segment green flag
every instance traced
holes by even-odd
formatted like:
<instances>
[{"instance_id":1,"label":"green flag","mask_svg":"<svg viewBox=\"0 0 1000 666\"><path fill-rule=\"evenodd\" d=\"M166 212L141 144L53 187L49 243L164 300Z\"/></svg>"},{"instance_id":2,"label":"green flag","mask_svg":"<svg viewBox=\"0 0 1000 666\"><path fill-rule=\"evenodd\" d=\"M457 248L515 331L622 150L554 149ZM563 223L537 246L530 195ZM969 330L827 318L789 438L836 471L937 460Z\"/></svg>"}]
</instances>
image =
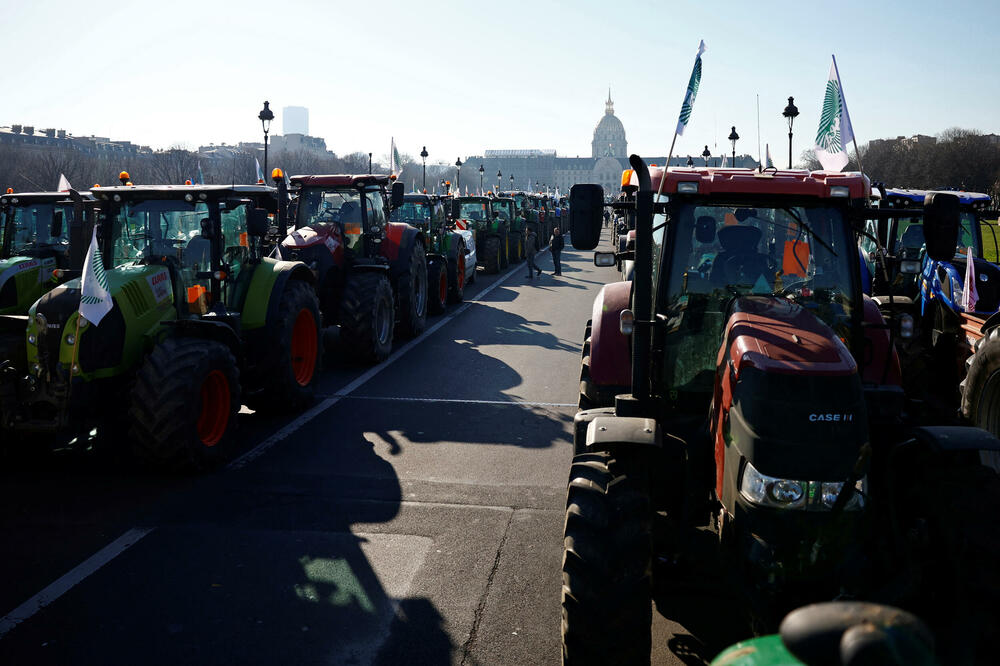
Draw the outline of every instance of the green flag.
<instances>
[{"instance_id":1,"label":"green flag","mask_svg":"<svg viewBox=\"0 0 1000 666\"><path fill-rule=\"evenodd\" d=\"M689 121L700 84L702 73L702 62L701 55L706 50L703 39L700 44L682 106L675 134L682 135Z\"/></svg>"}]
</instances>

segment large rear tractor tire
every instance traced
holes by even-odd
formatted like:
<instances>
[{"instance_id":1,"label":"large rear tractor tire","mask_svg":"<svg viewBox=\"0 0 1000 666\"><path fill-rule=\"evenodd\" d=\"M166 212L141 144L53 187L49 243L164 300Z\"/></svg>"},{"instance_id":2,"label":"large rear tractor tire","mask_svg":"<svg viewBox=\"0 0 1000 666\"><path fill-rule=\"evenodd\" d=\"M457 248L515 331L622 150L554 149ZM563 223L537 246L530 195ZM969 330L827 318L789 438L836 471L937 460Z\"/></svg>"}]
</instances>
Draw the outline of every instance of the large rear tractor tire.
<instances>
[{"instance_id":1,"label":"large rear tractor tire","mask_svg":"<svg viewBox=\"0 0 1000 666\"><path fill-rule=\"evenodd\" d=\"M392 290L388 277L380 272L351 272L348 276L342 295L338 318L341 328L341 340L345 358L367 364L375 364L385 360L391 352L395 317Z\"/></svg>"},{"instance_id":2,"label":"large rear tractor tire","mask_svg":"<svg viewBox=\"0 0 1000 666\"><path fill-rule=\"evenodd\" d=\"M962 414L975 426L982 428L1000 437L1000 329L994 328L979 343L974 353L966 361L967 374L960 386L962 396L961 405Z\"/></svg>"},{"instance_id":3,"label":"large rear tractor tire","mask_svg":"<svg viewBox=\"0 0 1000 666\"><path fill-rule=\"evenodd\" d=\"M501 227L500 236L500 268L504 269L508 268L510 263L509 250L509 236L506 227Z\"/></svg>"},{"instance_id":4,"label":"large rear tractor tire","mask_svg":"<svg viewBox=\"0 0 1000 666\"><path fill-rule=\"evenodd\" d=\"M136 456L141 461L159 469L178 471L199 471L213 468L227 459L240 405L239 371L230 349L220 342L191 338L170 338L157 345L144 361L136 376L135 389L131 392L130 435Z\"/></svg>"},{"instance_id":5,"label":"large rear tractor tire","mask_svg":"<svg viewBox=\"0 0 1000 666\"><path fill-rule=\"evenodd\" d=\"M322 332L318 299L310 286L299 280L289 280L281 296L277 320L269 336L271 343L267 346L272 357L266 361L260 371L260 376L265 380L261 390L246 399L247 404L255 410L278 411L291 411L299 409L311 403L322 363Z\"/></svg>"},{"instance_id":6,"label":"large rear tractor tire","mask_svg":"<svg viewBox=\"0 0 1000 666\"><path fill-rule=\"evenodd\" d=\"M564 665L649 664L651 641L651 576L652 566L651 511L645 483L608 452L580 454L574 457L570 475L564 536L562 603L562 655Z\"/></svg>"},{"instance_id":7,"label":"large rear tractor tire","mask_svg":"<svg viewBox=\"0 0 1000 666\"><path fill-rule=\"evenodd\" d=\"M501 266L501 242L499 237L495 235L489 235L486 239L483 245L484 251L483 258L483 262L484 269L487 274L495 274L499 273Z\"/></svg>"},{"instance_id":8,"label":"large rear tractor tire","mask_svg":"<svg viewBox=\"0 0 1000 666\"><path fill-rule=\"evenodd\" d=\"M466 272L467 268L464 242L459 241L455 259L449 259L448 264L448 273L449 289L448 300L452 303L461 303L464 299L464 295L466 280Z\"/></svg>"},{"instance_id":9,"label":"large rear tractor tire","mask_svg":"<svg viewBox=\"0 0 1000 666\"><path fill-rule=\"evenodd\" d=\"M415 337L425 330L428 301L428 273L425 249L422 243L415 241L411 250L407 269L396 278L396 287L399 305L400 327L402 334L406 337Z\"/></svg>"},{"instance_id":10,"label":"large rear tractor tire","mask_svg":"<svg viewBox=\"0 0 1000 666\"><path fill-rule=\"evenodd\" d=\"M428 312L435 315L443 313L446 308L448 300L449 285L448 270L444 261L437 259L430 259L427 266L428 274Z\"/></svg>"}]
</instances>

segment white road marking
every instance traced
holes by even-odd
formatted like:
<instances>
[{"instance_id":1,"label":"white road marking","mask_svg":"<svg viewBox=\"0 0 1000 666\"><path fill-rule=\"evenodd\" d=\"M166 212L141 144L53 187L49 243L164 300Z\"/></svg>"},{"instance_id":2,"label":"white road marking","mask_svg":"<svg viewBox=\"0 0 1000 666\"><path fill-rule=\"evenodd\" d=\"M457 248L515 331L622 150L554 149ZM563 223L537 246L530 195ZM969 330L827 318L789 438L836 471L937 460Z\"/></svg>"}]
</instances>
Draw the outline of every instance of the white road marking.
<instances>
[{"instance_id":1,"label":"white road marking","mask_svg":"<svg viewBox=\"0 0 1000 666\"><path fill-rule=\"evenodd\" d=\"M348 399L357 400L388 401L417 402L422 403L445 403L498 405L524 407L578 407L576 403L537 402L512 400L456 399L405 397L375 396L368 396L352 395Z\"/></svg>"},{"instance_id":2,"label":"white road marking","mask_svg":"<svg viewBox=\"0 0 1000 666\"><path fill-rule=\"evenodd\" d=\"M361 386L404 354L470 307L472 303L481 299L503 283L518 270L524 268L519 264L480 292L475 297L441 319L419 336L399 348L381 364L369 370L342 389L334 397L329 397L307 411L249 451L227 465L225 469L234 470L241 469L343 398ZM50 604L154 530L156 528L133 528L88 558L0 620L0 638Z\"/></svg>"},{"instance_id":3,"label":"white road marking","mask_svg":"<svg viewBox=\"0 0 1000 666\"><path fill-rule=\"evenodd\" d=\"M133 528L85 560L34 596L0 619L0 639L18 625L52 603L79 583L105 565L151 532L155 528Z\"/></svg>"},{"instance_id":4,"label":"white road marking","mask_svg":"<svg viewBox=\"0 0 1000 666\"><path fill-rule=\"evenodd\" d=\"M461 314L475 302L481 299L503 283L523 266L518 264L489 286L480 291L471 301L467 301L425 330L422 334L406 343L393 352L384 362L371 368L331 396L327 398L260 443L255 447L229 463L225 469L234 470L241 469L281 441L285 439L324 411L352 393L446 324Z\"/></svg>"}]
</instances>

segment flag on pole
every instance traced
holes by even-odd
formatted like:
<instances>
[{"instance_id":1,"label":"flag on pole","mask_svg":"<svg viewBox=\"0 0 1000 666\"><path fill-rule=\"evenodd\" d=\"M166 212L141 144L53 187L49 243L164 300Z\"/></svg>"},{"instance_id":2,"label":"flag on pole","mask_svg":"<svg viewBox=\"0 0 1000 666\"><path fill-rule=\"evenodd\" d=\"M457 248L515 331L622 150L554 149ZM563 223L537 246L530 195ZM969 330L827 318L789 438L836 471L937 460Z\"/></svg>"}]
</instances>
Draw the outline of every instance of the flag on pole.
<instances>
[{"instance_id":1,"label":"flag on pole","mask_svg":"<svg viewBox=\"0 0 1000 666\"><path fill-rule=\"evenodd\" d=\"M766 159L765 168L771 168L775 167L772 158L769 148L769 144L765 144L765 149Z\"/></svg>"},{"instance_id":2,"label":"flag on pole","mask_svg":"<svg viewBox=\"0 0 1000 666\"><path fill-rule=\"evenodd\" d=\"M71 185L65 175L61 173L59 179L57 192L67 192L71 189Z\"/></svg>"},{"instance_id":3,"label":"flag on pole","mask_svg":"<svg viewBox=\"0 0 1000 666\"><path fill-rule=\"evenodd\" d=\"M676 130L676 135L683 135L684 130L688 123L691 115L700 84L702 73L702 55L706 50L703 39L701 40L699 46L691 76L687 87Z\"/></svg>"},{"instance_id":4,"label":"flag on pole","mask_svg":"<svg viewBox=\"0 0 1000 666\"><path fill-rule=\"evenodd\" d=\"M827 83L822 111L814 148L815 153L824 170L831 171L841 171L848 163L847 145L854 140L853 131L835 58L834 56Z\"/></svg>"},{"instance_id":5,"label":"flag on pole","mask_svg":"<svg viewBox=\"0 0 1000 666\"><path fill-rule=\"evenodd\" d=\"M978 299L978 292L976 287L975 274L975 268L972 249L970 246L967 250L967 262L965 276L965 280L960 304L965 312L974 312Z\"/></svg>"},{"instance_id":6,"label":"flag on pole","mask_svg":"<svg viewBox=\"0 0 1000 666\"><path fill-rule=\"evenodd\" d=\"M97 326L107 313L111 311L113 304L107 276L103 264L103 259L97 242L95 226L91 242L85 261L81 281L81 296L79 310L79 314Z\"/></svg>"},{"instance_id":7,"label":"flag on pole","mask_svg":"<svg viewBox=\"0 0 1000 666\"><path fill-rule=\"evenodd\" d=\"M264 176L261 166L259 162L255 156L256 171L258 183L266 182Z\"/></svg>"},{"instance_id":8,"label":"flag on pole","mask_svg":"<svg viewBox=\"0 0 1000 666\"><path fill-rule=\"evenodd\" d=\"M723 153L721 161L721 168L726 168L727 166L727 154Z\"/></svg>"},{"instance_id":9,"label":"flag on pole","mask_svg":"<svg viewBox=\"0 0 1000 666\"><path fill-rule=\"evenodd\" d=\"M200 163L200 159L198 162L198 170L197 168L198 178L197 183L200 185L204 185L204 176Z\"/></svg>"},{"instance_id":10,"label":"flag on pole","mask_svg":"<svg viewBox=\"0 0 1000 666\"><path fill-rule=\"evenodd\" d=\"M394 138L391 139L390 162L390 174L395 174L398 176L402 169L401 159L397 148L394 142Z\"/></svg>"}]
</instances>

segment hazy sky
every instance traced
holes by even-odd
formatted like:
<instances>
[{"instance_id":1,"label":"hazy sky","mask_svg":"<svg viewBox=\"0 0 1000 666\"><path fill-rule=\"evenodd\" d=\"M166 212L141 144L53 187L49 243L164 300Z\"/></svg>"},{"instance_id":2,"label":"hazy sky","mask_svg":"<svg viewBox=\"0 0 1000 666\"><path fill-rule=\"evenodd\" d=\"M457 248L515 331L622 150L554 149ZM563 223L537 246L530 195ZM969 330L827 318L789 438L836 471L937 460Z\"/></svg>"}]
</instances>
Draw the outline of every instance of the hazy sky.
<instances>
[{"instance_id":1,"label":"hazy sky","mask_svg":"<svg viewBox=\"0 0 1000 666\"><path fill-rule=\"evenodd\" d=\"M597 2L589 0L480 2L440 1L212 2L71 2L67 1L5 2L1 17L0 60L6 64L0 125L18 123L66 129L73 134L107 136L159 147L261 139L257 114L266 98L278 115L271 132L281 132L280 108L293 104L310 108L310 133L325 138L329 148L341 154L358 151L386 154L393 135L401 151L415 156L425 144L432 162L453 160L491 148L544 148L566 156L589 155L593 128L603 114L609 85L632 152L662 156L668 148L699 39L705 39L704 76L692 119L675 152L681 155L729 151L727 136L734 123L742 138L736 152L757 154L757 94L760 100L760 137L780 164L787 159L787 126L780 114L792 94L801 113L795 124L795 155L813 143L831 55L836 54L857 140L918 133L935 134L954 125L1000 134L1000 65L996 59L1000 5L996 0L840 2Z\"/></svg>"}]
</instances>

